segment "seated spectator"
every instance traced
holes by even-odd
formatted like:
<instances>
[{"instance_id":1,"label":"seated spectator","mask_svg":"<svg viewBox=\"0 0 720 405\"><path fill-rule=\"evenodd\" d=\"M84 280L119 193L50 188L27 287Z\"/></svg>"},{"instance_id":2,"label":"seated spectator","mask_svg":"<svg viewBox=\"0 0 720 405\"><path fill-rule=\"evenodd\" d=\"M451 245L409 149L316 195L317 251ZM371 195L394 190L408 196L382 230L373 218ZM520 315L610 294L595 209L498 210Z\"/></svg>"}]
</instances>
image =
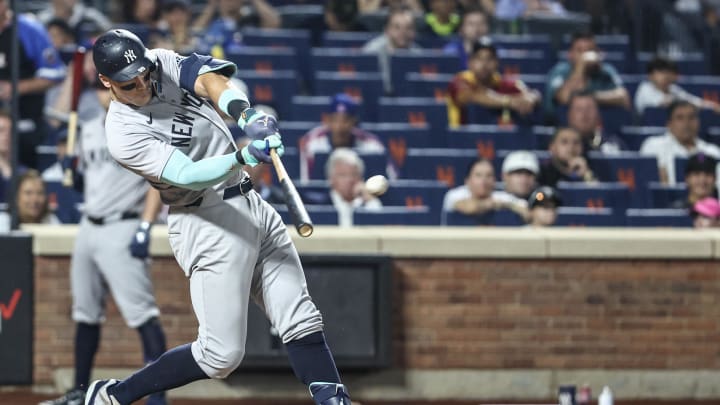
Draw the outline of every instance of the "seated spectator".
<instances>
[{"instance_id":1,"label":"seated spectator","mask_svg":"<svg viewBox=\"0 0 720 405\"><path fill-rule=\"evenodd\" d=\"M162 48L171 49L182 55L189 55L197 49L198 45L197 37L194 36L191 26L191 16L189 0L164 0L162 6L162 13L155 32L150 36L150 48L154 48L158 47Z\"/></svg>"},{"instance_id":2,"label":"seated spectator","mask_svg":"<svg viewBox=\"0 0 720 405\"><path fill-rule=\"evenodd\" d=\"M392 11L402 9L408 9L415 13L424 13L425 11L421 0L358 0L357 2L360 14L371 13L382 11Z\"/></svg>"},{"instance_id":3,"label":"seated spectator","mask_svg":"<svg viewBox=\"0 0 720 405\"><path fill-rule=\"evenodd\" d=\"M58 51L66 64L70 61L71 57L77 46L76 34L66 21L58 18L53 18L46 24L46 28L53 47Z\"/></svg>"},{"instance_id":4,"label":"seated spectator","mask_svg":"<svg viewBox=\"0 0 720 405\"><path fill-rule=\"evenodd\" d=\"M461 61L461 67L467 70L468 60L468 55L472 53L474 44L490 32L490 27L487 14L481 9L477 8L466 10L462 16L459 31L459 37L448 42L443 49L446 53L458 55Z\"/></svg>"},{"instance_id":5,"label":"seated spectator","mask_svg":"<svg viewBox=\"0 0 720 405\"><path fill-rule=\"evenodd\" d=\"M515 151L508 154L503 161L502 166L502 179L505 191L514 196L526 200L536 186L536 180L539 173L539 165L537 157L531 152L527 151Z\"/></svg>"},{"instance_id":6,"label":"seated spectator","mask_svg":"<svg viewBox=\"0 0 720 405\"><path fill-rule=\"evenodd\" d=\"M472 52L468 61L468 69L455 75L448 87L449 94L447 99L448 109L448 122L451 127L455 127L469 123L467 108L468 104L476 104L491 110L499 115L503 111L503 117L499 119L504 123L511 123L511 119L506 116L508 110L512 110L521 115L530 114L540 100L540 96L536 91L528 89L522 81L504 79L498 71L497 49L489 39L485 37L474 44Z\"/></svg>"},{"instance_id":7,"label":"seated spectator","mask_svg":"<svg viewBox=\"0 0 720 405\"><path fill-rule=\"evenodd\" d=\"M413 13L405 9L392 11L389 15L385 26L384 33L366 43L362 49L363 53L376 54L378 57L379 68L383 78L384 88L387 93L391 94L393 90L391 79L390 56L399 49L420 53L421 47L414 42L416 33Z\"/></svg>"},{"instance_id":8,"label":"seated spectator","mask_svg":"<svg viewBox=\"0 0 720 405\"><path fill-rule=\"evenodd\" d=\"M668 115L667 130L665 134L647 138L643 143L640 149L640 154L655 156L658 162L659 176L662 183L672 185L676 184L675 157L688 157L693 154L700 152L718 159L720 155L720 148L699 138L700 121L697 107L686 101L675 101L670 105Z\"/></svg>"},{"instance_id":9,"label":"seated spectator","mask_svg":"<svg viewBox=\"0 0 720 405\"><path fill-rule=\"evenodd\" d=\"M325 170L330 188L328 195L319 195L313 192L313 197L308 203L314 204L333 205L338 213L338 226L353 226L353 213L355 209L360 207L379 211L382 207L381 201L366 190L364 178L365 167L363 161L356 152L348 148L338 148L331 153L326 163Z\"/></svg>"},{"instance_id":10,"label":"seated spectator","mask_svg":"<svg viewBox=\"0 0 720 405\"><path fill-rule=\"evenodd\" d=\"M706 228L717 228L720 224L720 203L716 198L708 197L694 203L690 210L690 214L693 219L693 227L697 229Z\"/></svg>"},{"instance_id":11,"label":"seated spectator","mask_svg":"<svg viewBox=\"0 0 720 405\"><path fill-rule=\"evenodd\" d=\"M456 0L429 0L429 12L425 14L424 21L425 24L420 32L424 35L428 35L440 37L448 37L455 33L460 24L460 17L457 13L457 5Z\"/></svg>"},{"instance_id":12,"label":"seated spectator","mask_svg":"<svg viewBox=\"0 0 720 405\"><path fill-rule=\"evenodd\" d=\"M676 63L667 59L661 57L657 57L647 64L647 78L638 87L634 101L635 109L638 114L642 114L647 107L668 107L673 101L682 100L687 101L699 108L703 108L712 110L717 113L720 113L720 104L712 101L706 100L689 93L676 84L680 72Z\"/></svg>"},{"instance_id":13,"label":"seated spectator","mask_svg":"<svg viewBox=\"0 0 720 405\"><path fill-rule=\"evenodd\" d=\"M12 120L8 111L0 110L0 203L6 202L6 196L12 178L13 172L11 146L11 134Z\"/></svg>"},{"instance_id":14,"label":"seated spectator","mask_svg":"<svg viewBox=\"0 0 720 405\"><path fill-rule=\"evenodd\" d=\"M562 16L567 13L561 2L554 0L497 0L495 7L495 17L501 20L515 20L522 17L526 17L536 15L549 15Z\"/></svg>"},{"instance_id":15,"label":"seated spectator","mask_svg":"<svg viewBox=\"0 0 720 405\"><path fill-rule=\"evenodd\" d=\"M456 212L472 216L479 216L494 211L507 209L513 211L525 220L528 216L527 201L512 195L508 192L495 190L495 176L493 164L482 157L470 164L466 173L464 184L448 191L444 197L443 206L443 212Z\"/></svg>"},{"instance_id":16,"label":"seated spectator","mask_svg":"<svg viewBox=\"0 0 720 405\"><path fill-rule=\"evenodd\" d=\"M361 12L361 1L330 0L326 0L324 8L324 21L325 25L321 31L336 31L340 32L353 31L367 31L366 27L358 21L358 17Z\"/></svg>"},{"instance_id":17,"label":"seated spectator","mask_svg":"<svg viewBox=\"0 0 720 405\"><path fill-rule=\"evenodd\" d=\"M569 100L567 116L567 125L580 133L583 141L585 152L594 151L598 151L607 154L616 154L622 150L627 149L625 143L616 135L607 134L602 127L600 110L597 101L589 91L582 91L573 94Z\"/></svg>"},{"instance_id":18,"label":"seated spectator","mask_svg":"<svg viewBox=\"0 0 720 405\"><path fill-rule=\"evenodd\" d=\"M532 192L528 201L530 211L528 225L534 227L545 227L554 225L557 219L557 208L561 206L562 202L557 192L554 188L547 186L541 186Z\"/></svg>"},{"instance_id":19,"label":"seated spectator","mask_svg":"<svg viewBox=\"0 0 720 405\"><path fill-rule=\"evenodd\" d=\"M46 182L62 182L64 175L61 161L62 162L67 153L67 128L63 127L56 131L56 136L57 140L56 147L56 152L57 160L41 172L42 179Z\"/></svg>"},{"instance_id":20,"label":"seated spectator","mask_svg":"<svg viewBox=\"0 0 720 405\"><path fill-rule=\"evenodd\" d=\"M152 29L156 28L158 22L160 17L160 0L123 0L122 15L122 21L128 24L144 25L146 28Z\"/></svg>"},{"instance_id":21,"label":"seated spectator","mask_svg":"<svg viewBox=\"0 0 720 405\"><path fill-rule=\"evenodd\" d=\"M702 153L698 153L689 157L685 170L685 181L688 193L686 199L673 202L672 208L684 208L689 209L697 202L705 198L710 197L717 198L716 181L717 160Z\"/></svg>"},{"instance_id":22,"label":"seated spectator","mask_svg":"<svg viewBox=\"0 0 720 405\"><path fill-rule=\"evenodd\" d=\"M584 155L583 144L579 133L575 130L571 128L558 128L552 138L549 146L550 156L549 160L541 165L540 172L538 179L539 184L555 187L559 181L578 182L595 182L596 179L588 164L588 160Z\"/></svg>"},{"instance_id":23,"label":"seated spectator","mask_svg":"<svg viewBox=\"0 0 720 405\"><path fill-rule=\"evenodd\" d=\"M51 19L57 18L66 22L75 32L78 36L85 32L91 33L107 31L112 27L112 23L103 13L96 9L85 5L83 1L73 0L51 0L49 5L44 9L37 13L38 19L46 26Z\"/></svg>"},{"instance_id":24,"label":"seated spectator","mask_svg":"<svg viewBox=\"0 0 720 405\"><path fill-rule=\"evenodd\" d=\"M204 32L207 45L219 45L225 48L234 43L239 41L235 36L243 27L252 26L271 29L280 28L281 20L279 13L267 0L213 0L207 2L206 6L193 24L193 28L198 32Z\"/></svg>"},{"instance_id":25,"label":"seated spectator","mask_svg":"<svg viewBox=\"0 0 720 405\"><path fill-rule=\"evenodd\" d=\"M567 61L558 62L549 72L546 83L546 90L544 96L544 103L546 111L550 114L554 114L558 105L567 105L571 95L575 92L586 90L591 92L601 106L621 106L629 109L631 105L629 95L616 69L611 65L602 61L602 56L598 49L593 35L589 33L574 33L567 55Z\"/></svg>"},{"instance_id":26,"label":"seated spectator","mask_svg":"<svg viewBox=\"0 0 720 405\"><path fill-rule=\"evenodd\" d=\"M46 192L45 185L37 170L31 169L22 174L18 179L15 191L15 201L14 208L17 212L17 216L20 224L59 224L60 222L56 216L50 211L48 198Z\"/></svg>"},{"instance_id":27,"label":"seated spectator","mask_svg":"<svg viewBox=\"0 0 720 405\"><path fill-rule=\"evenodd\" d=\"M358 127L358 118L357 114L358 104L348 95L340 93L334 96L330 105L327 122L311 130L300 139L300 175L303 180L309 179L310 171L314 163L315 153L329 153L337 148L344 147L351 148L358 152L382 153L386 151L385 147L377 136Z\"/></svg>"}]
</instances>

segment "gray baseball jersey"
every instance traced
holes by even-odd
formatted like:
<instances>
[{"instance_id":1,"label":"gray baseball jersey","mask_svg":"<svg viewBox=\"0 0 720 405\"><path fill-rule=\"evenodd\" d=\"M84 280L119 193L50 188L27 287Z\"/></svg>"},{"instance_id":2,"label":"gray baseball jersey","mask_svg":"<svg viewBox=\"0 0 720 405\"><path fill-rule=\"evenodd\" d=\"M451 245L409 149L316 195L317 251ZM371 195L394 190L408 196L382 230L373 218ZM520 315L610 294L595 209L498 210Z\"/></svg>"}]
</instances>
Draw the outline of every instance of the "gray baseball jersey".
<instances>
[{"instance_id":1,"label":"gray baseball jersey","mask_svg":"<svg viewBox=\"0 0 720 405\"><path fill-rule=\"evenodd\" d=\"M143 178L120 167L112 158L108 152L104 126L105 114L101 113L83 124L78 141L78 154L84 179L84 215L81 221L74 247L71 265L71 286L73 298L73 320L96 325L104 319L105 300L109 289L127 325L134 328L159 315L148 270L148 262L131 256L129 245L139 224L139 219L120 220L123 213L141 213L148 186ZM95 224L87 218L103 218L104 224Z\"/></svg>"},{"instance_id":2,"label":"gray baseball jersey","mask_svg":"<svg viewBox=\"0 0 720 405\"><path fill-rule=\"evenodd\" d=\"M198 75L208 71L234 72L234 64L215 60L204 62L195 55L184 58L171 51L156 49L148 51L150 57L156 59L156 68L150 77L155 94L146 106L135 107L112 101L106 123L109 149L113 157L123 166L145 177L160 191L164 202L170 205L168 219L169 241L178 262L190 280L190 296L199 324L197 340L192 344L192 353L198 364L209 377L224 378L240 364L245 350L248 302L250 297L262 308L285 342L322 330L322 320L319 312L309 296L299 258L288 232L278 213L253 191L233 197L225 194L225 189L237 185L245 174L240 171L222 183L204 190L194 191L161 183L161 174L170 156L177 148L194 161L230 153L236 148L228 128L209 102L196 96L190 91Z\"/></svg>"}]
</instances>

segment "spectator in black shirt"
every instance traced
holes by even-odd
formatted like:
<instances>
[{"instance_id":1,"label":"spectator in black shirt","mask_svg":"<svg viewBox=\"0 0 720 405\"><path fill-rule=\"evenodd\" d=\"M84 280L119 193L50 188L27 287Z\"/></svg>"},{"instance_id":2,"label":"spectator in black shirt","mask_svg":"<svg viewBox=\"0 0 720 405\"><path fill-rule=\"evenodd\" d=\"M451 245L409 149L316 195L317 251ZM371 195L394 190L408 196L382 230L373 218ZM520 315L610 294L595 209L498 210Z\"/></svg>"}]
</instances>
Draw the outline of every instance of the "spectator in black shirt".
<instances>
[{"instance_id":1,"label":"spectator in black shirt","mask_svg":"<svg viewBox=\"0 0 720 405\"><path fill-rule=\"evenodd\" d=\"M688 194L686 199L676 201L672 203L672 208L690 208L697 202L708 197L717 197L716 186L716 176L717 160L711 156L702 153L698 153L689 157L685 170L685 183L687 188Z\"/></svg>"},{"instance_id":2,"label":"spectator in black shirt","mask_svg":"<svg viewBox=\"0 0 720 405\"><path fill-rule=\"evenodd\" d=\"M580 134L575 130L571 128L558 128L552 138L549 147L550 155L550 159L542 164L538 181L539 184L555 187L559 181L578 182L596 182L595 177L588 164L587 160L584 156L583 143Z\"/></svg>"}]
</instances>

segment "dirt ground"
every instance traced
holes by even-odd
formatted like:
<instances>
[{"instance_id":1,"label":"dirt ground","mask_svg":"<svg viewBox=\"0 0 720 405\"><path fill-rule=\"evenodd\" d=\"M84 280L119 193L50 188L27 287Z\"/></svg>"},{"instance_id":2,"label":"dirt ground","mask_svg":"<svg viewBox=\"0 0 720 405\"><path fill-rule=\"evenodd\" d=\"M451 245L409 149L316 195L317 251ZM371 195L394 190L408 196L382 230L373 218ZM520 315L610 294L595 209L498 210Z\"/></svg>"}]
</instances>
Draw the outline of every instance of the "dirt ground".
<instances>
[{"instance_id":1,"label":"dirt ground","mask_svg":"<svg viewBox=\"0 0 720 405\"><path fill-rule=\"evenodd\" d=\"M170 405L286 405L311 405L311 401L281 400L240 400L236 399L216 400L186 399L173 399ZM533 401L484 401L411 401L407 402L393 401L365 401L359 398L363 405L473 405L496 404L553 404L552 399ZM51 398L51 396L32 393L29 389L21 389L13 392L0 392L0 405L36 405L40 401ZM625 401L617 399L614 405L720 405L720 401L694 401L690 400L676 401L654 401L650 400L636 401Z\"/></svg>"}]
</instances>

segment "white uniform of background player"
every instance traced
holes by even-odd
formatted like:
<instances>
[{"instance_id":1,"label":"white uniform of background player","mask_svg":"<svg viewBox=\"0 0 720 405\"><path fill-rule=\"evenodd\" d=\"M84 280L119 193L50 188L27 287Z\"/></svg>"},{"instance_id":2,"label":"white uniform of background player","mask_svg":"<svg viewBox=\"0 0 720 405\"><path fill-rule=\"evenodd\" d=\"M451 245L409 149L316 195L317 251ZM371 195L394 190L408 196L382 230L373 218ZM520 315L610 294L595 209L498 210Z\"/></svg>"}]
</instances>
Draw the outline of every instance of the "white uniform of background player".
<instances>
[{"instance_id":1,"label":"white uniform of background player","mask_svg":"<svg viewBox=\"0 0 720 405\"><path fill-rule=\"evenodd\" d=\"M299 379L308 385L317 405L351 404L325 342L321 315L309 296L299 258L289 234L278 213L255 193L241 165L269 161L269 147L283 151L275 119L250 108L246 96L230 85L227 77L236 71L232 63L193 54L186 58L163 48L147 51L134 34L121 30L112 30L99 37L94 46L94 59L102 80L114 93L106 123L110 154L124 167L144 177L160 191L163 202L170 205L168 224L170 244L178 262L189 279L192 304L199 323L197 339L191 344L172 349L155 362L123 381L101 380L91 385L86 404L128 404L149 393L178 386L202 378L224 378L237 368L244 355L249 297L261 307L286 345L292 366ZM254 141L237 152L231 133L212 104L198 93L210 98L218 108L239 120L239 124Z\"/></svg>"}]
</instances>

